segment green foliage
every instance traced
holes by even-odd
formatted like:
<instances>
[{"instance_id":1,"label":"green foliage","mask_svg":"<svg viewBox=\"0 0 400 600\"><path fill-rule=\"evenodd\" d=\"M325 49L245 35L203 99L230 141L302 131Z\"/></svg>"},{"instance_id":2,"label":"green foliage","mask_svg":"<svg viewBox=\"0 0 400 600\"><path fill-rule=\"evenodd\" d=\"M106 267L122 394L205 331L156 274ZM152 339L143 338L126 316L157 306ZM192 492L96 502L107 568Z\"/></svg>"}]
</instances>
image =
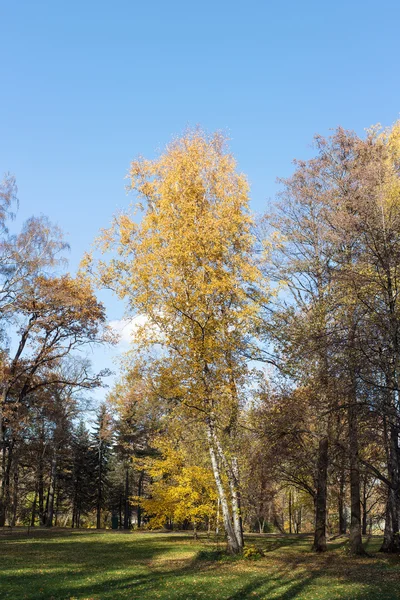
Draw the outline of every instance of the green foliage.
<instances>
[{"instance_id":1,"label":"green foliage","mask_svg":"<svg viewBox=\"0 0 400 600\"><path fill-rule=\"evenodd\" d=\"M207 562L219 561L227 557L227 555L225 551L217 549L204 549L206 550L202 550L197 554L196 559L200 561L209 561Z\"/></svg>"}]
</instances>

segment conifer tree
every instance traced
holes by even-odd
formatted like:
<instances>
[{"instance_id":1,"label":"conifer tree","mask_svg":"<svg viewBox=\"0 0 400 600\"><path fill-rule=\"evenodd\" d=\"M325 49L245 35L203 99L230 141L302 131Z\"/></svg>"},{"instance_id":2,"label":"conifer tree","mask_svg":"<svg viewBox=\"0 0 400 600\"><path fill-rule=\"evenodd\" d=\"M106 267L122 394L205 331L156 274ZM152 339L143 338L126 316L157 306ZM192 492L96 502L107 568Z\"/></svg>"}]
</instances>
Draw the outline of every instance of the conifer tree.
<instances>
[{"instance_id":1,"label":"conifer tree","mask_svg":"<svg viewBox=\"0 0 400 600\"><path fill-rule=\"evenodd\" d=\"M111 418L108 412L106 404L102 403L98 409L94 426L94 430L91 436L91 444L93 455L95 494L96 524L97 529L101 528L101 518L102 510L106 507L107 494L109 487L109 481L108 476L110 468L110 461L112 437L112 429Z\"/></svg>"}]
</instances>

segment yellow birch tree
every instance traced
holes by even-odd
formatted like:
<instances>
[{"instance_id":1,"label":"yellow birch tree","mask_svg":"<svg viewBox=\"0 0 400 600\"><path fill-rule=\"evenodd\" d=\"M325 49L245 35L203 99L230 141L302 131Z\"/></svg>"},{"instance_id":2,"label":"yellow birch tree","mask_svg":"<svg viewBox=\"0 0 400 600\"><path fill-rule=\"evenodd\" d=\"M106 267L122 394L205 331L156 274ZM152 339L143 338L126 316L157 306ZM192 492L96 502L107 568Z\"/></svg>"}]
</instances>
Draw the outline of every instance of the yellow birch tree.
<instances>
[{"instance_id":1,"label":"yellow birch tree","mask_svg":"<svg viewBox=\"0 0 400 600\"><path fill-rule=\"evenodd\" d=\"M248 370L245 356L250 353L251 332L258 309L250 291L259 285L261 276L253 260L254 240L251 232L252 222L248 207L248 185L245 177L237 172L234 158L227 151L224 137L219 134L208 136L201 131L195 130L172 142L157 160L137 159L130 165L131 190L136 193L143 216L138 225L130 213L117 216L112 227L102 234L102 250L113 252L111 260L98 263L98 273L102 284L116 289L120 296L128 299L132 313L146 316L146 323L136 334L137 349L148 352L154 346L161 348L151 366L151 379L163 398L173 404L180 416L193 424L194 414L208 441L208 449L220 501L229 550L235 553L242 551L243 539L240 506L240 482L235 433Z\"/></svg>"}]
</instances>

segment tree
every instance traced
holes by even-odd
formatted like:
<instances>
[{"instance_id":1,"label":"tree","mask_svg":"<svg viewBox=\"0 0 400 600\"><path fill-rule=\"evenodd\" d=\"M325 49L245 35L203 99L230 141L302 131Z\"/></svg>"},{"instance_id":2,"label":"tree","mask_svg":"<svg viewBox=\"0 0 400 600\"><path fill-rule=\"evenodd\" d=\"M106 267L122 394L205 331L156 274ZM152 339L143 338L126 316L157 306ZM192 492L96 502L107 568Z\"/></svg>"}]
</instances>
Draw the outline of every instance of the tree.
<instances>
[{"instance_id":1,"label":"tree","mask_svg":"<svg viewBox=\"0 0 400 600\"><path fill-rule=\"evenodd\" d=\"M160 456L147 459L144 466L153 480L149 490L149 498L141 500L141 504L150 518L150 526L157 527L164 527L167 522L183 524L187 521L193 525L194 536L196 537L199 524L206 519L210 520L215 517L216 512L217 496L213 475L211 469L193 463L193 459L190 455L190 450L181 446L176 448L171 439L160 438L153 443Z\"/></svg>"},{"instance_id":2,"label":"tree","mask_svg":"<svg viewBox=\"0 0 400 600\"><path fill-rule=\"evenodd\" d=\"M136 522L140 529L142 521L142 508L140 500L143 495L148 476L145 471L144 462L147 458L154 455L154 450L151 446L151 440L162 428L163 410L159 399L148 393L139 372L132 369L121 378L107 397L107 404L114 415L114 422L115 442L114 447L116 464L112 478L114 484L113 488L114 496L113 508L114 512L119 511L120 517L120 528L130 529L132 514L132 498L136 496Z\"/></svg>"},{"instance_id":3,"label":"tree","mask_svg":"<svg viewBox=\"0 0 400 600\"><path fill-rule=\"evenodd\" d=\"M0 419L2 462L2 485L0 495L0 524L5 522L9 493L9 476L12 465L15 440L14 432L17 425L21 411L32 408L42 389L51 387L55 388L70 387L91 389L100 385L103 373L91 375L88 363L83 362L80 369L62 369L62 363L77 350L91 343L105 341L105 314L103 305L97 301L88 282L81 277L74 279L69 276L49 277L39 276L24 283L14 306L15 316L19 323L18 343L15 353L4 369L0 402Z\"/></svg>"},{"instance_id":4,"label":"tree","mask_svg":"<svg viewBox=\"0 0 400 600\"><path fill-rule=\"evenodd\" d=\"M152 362L152 379L161 396L181 414L180 418L193 419L207 432L210 457L220 500L230 552L240 552L243 546L240 500L240 477L235 445L240 403L246 384L247 365L245 357L251 335L253 320L258 308L249 293L250 287L259 283L261 276L253 261L253 239L250 232L251 219L248 213L248 187L244 177L236 172L234 159L225 150L222 135L207 136L200 131L194 131L173 142L159 159L152 161L140 159L131 164L131 186L143 204L143 217L139 226L126 214L116 218L113 228L102 236L103 249L117 249L117 256L99 264L100 282L117 290L120 296L128 299L131 310L146 317L147 326L141 328L139 346L148 351L156 344L162 348L162 356ZM223 484L226 476L228 487Z\"/></svg>"},{"instance_id":5,"label":"tree","mask_svg":"<svg viewBox=\"0 0 400 600\"><path fill-rule=\"evenodd\" d=\"M81 518L87 515L93 507L95 496L96 483L94 475L94 457L90 442L90 436L84 422L80 421L73 434L72 441L72 464L70 480L70 489L69 493L72 500L72 527L80 528Z\"/></svg>"},{"instance_id":6,"label":"tree","mask_svg":"<svg viewBox=\"0 0 400 600\"><path fill-rule=\"evenodd\" d=\"M397 123L391 129L383 132L376 128L369 131L365 140L339 127L330 138L316 137L317 156L308 161L297 161L295 173L285 181L278 215L273 221L280 231L280 242L275 277L285 281L292 296L292 303L285 297L275 315L273 338L283 360L286 373L292 380L305 384L305 371L317 394L320 423L319 482L317 488L317 509L315 549L325 550L326 505L329 464L338 447L345 448L349 470L349 485L351 505L350 548L354 554L363 554L361 531L361 472L364 467L388 486L387 512L384 550L394 550L398 547L399 481L399 417L397 404L398 386L398 319L399 207L399 170L400 127ZM374 465L360 447L360 425L373 416L375 430L380 433L388 458L386 472L379 463ZM334 434L338 413L347 426L346 444ZM269 313L267 331L271 334Z\"/></svg>"},{"instance_id":7,"label":"tree","mask_svg":"<svg viewBox=\"0 0 400 600\"><path fill-rule=\"evenodd\" d=\"M104 403L100 405L97 414L92 438L94 477L96 492L96 498L95 502L96 512L96 528L101 529L101 512L105 505L107 491L109 487L108 474L110 467L109 461L110 459L112 435L112 425L110 415Z\"/></svg>"},{"instance_id":8,"label":"tree","mask_svg":"<svg viewBox=\"0 0 400 600\"><path fill-rule=\"evenodd\" d=\"M331 358L330 338L335 324L332 313L332 264L335 259L335 247L330 238L325 216L329 194L328 170L324 154L324 145L321 141L321 155L307 162L296 161L296 169L292 177L282 181L283 187L277 213L271 220L279 234L272 263L265 266L277 281L284 282L287 293L274 309L274 320L271 319L269 306L266 315L266 336L274 344L278 364L283 373L303 387L312 389L313 407L319 415L314 433L318 440L318 449L315 468L315 531L313 549L323 553L326 549L327 490L330 439L331 435L331 410L335 401L333 391L334 365Z\"/></svg>"}]
</instances>

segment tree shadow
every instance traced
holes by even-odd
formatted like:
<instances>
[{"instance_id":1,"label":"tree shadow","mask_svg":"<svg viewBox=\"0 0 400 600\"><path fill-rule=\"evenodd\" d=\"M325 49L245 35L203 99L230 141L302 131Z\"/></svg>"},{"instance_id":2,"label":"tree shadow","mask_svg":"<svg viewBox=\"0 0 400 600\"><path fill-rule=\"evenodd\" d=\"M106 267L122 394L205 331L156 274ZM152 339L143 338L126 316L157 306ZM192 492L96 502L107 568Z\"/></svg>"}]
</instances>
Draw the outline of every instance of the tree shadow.
<instances>
[{"instance_id":1,"label":"tree shadow","mask_svg":"<svg viewBox=\"0 0 400 600\"><path fill-rule=\"evenodd\" d=\"M235 600L259 598L281 600L307 599L324 590L330 600L397 600L400 596L400 562L380 556L372 561L353 559L337 553L318 555L305 551L302 546L298 553L290 551L297 543L289 538L265 540L268 551L266 557L253 562L240 559L223 561L201 559L205 546L201 541L196 543L187 535L136 535L117 539L112 536L89 536L81 540L56 534L53 539L32 540L29 548L21 548L20 539L2 541L10 554L10 561L0 561L1 582L11 599L46 600L86 599L117 600L121 598L148 600L160 597L178 600L198 599L215 600ZM30 568L21 574L20 566L25 559ZM185 553L196 548L200 551L192 558ZM44 564L45 573L39 572ZM329 582L334 582L332 589Z\"/></svg>"}]
</instances>

